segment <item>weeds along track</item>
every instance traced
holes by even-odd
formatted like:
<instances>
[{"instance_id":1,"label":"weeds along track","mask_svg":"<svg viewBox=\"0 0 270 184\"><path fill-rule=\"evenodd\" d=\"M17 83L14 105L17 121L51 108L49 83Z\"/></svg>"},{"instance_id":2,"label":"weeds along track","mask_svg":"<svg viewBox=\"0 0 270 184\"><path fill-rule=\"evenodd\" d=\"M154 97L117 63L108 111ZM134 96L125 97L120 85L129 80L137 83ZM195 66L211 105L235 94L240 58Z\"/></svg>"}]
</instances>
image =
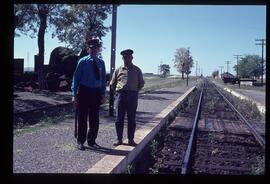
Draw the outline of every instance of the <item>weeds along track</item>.
<instances>
[{"instance_id":1,"label":"weeds along track","mask_svg":"<svg viewBox=\"0 0 270 184\"><path fill-rule=\"evenodd\" d=\"M180 106L179 112L175 119L169 126L164 128L163 132L150 144L150 152L148 160L152 160L145 169L140 168L140 164L136 167L138 171L141 169L149 173L172 174L219 174L242 175L264 174L265 163L264 136L264 130L263 126L258 126L259 122L255 123L249 120L264 119L250 116L246 119L238 110L234 109L233 105L237 106L237 103L243 103L235 100L231 103L224 99L225 96L229 98L229 95L216 88L210 81L205 79L202 83L197 86L196 90L187 97ZM249 113L254 115L255 113L251 111ZM199 103L199 98L202 101Z\"/></svg>"}]
</instances>

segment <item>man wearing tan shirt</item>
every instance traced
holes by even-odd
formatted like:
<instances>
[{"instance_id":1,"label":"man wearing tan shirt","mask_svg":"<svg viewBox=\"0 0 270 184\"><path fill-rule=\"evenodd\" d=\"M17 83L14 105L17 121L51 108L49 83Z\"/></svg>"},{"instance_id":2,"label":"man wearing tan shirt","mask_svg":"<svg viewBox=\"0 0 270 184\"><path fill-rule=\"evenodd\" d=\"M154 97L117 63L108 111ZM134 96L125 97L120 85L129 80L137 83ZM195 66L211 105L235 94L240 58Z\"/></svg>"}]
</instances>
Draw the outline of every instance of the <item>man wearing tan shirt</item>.
<instances>
[{"instance_id":1,"label":"man wearing tan shirt","mask_svg":"<svg viewBox=\"0 0 270 184\"><path fill-rule=\"evenodd\" d=\"M120 53L125 64L116 69L112 77L110 84L112 89L116 91L116 105L117 109L116 111L117 115L115 125L116 126L117 140L114 144L116 146L122 144L123 132L125 115L127 112L128 124L128 144L132 146L136 146L136 144L133 139L134 139L136 124L135 120L138 101L138 93L142 88L144 86L144 82L142 72L139 67L136 66L132 63L133 57L132 55L134 50L128 49L124 50Z\"/></svg>"}]
</instances>

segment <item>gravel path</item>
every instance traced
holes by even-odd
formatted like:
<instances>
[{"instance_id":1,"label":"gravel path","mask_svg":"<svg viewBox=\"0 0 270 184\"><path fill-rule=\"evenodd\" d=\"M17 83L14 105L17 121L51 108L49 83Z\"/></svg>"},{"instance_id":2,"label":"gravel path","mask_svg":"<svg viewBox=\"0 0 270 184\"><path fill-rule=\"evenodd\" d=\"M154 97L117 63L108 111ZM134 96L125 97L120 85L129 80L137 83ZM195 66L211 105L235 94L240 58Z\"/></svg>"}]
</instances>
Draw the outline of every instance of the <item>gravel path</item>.
<instances>
[{"instance_id":1,"label":"gravel path","mask_svg":"<svg viewBox=\"0 0 270 184\"><path fill-rule=\"evenodd\" d=\"M34 131L24 133L20 135L14 135L13 148L13 172L16 173L84 173L92 166L107 154L127 154L124 152L117 152L113 151L113 142L116 138L116 134L114 124L114 118L108 117L108 111L105 109L100 111L100 124L98 137L96 142L103 147L100 149L94 149L88 148L84 151L80 151L76 149L76 140L73 136L74 126L74 119L72 118L51 126L37 129ZM140 95L139 100L136 119L137 121L137 125L136 129L139 129L142 125L146 123L189 89L196 82L190 82L188 88L186 85L170 88L157 90L146 94ZM124 130L124 139L126 139L127 130L126 129L127 125L125 123Z\"/></svg>"}]
</instances>

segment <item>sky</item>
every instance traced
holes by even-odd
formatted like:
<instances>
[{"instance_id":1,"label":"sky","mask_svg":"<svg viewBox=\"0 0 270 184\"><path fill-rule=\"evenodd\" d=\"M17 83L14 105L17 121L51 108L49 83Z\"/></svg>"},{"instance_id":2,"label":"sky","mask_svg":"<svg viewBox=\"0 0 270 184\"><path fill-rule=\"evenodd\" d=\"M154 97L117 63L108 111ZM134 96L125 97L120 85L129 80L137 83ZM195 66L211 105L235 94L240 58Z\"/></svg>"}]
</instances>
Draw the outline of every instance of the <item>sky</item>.
<instances>
[{"instance_id":1,"label":"sky","mask_svg":"<svg viewBox=\"0 0 270 184\"><path fill-rule=\"evenodd\" d=\"M266 6L252 5L120 5L117 9L116 48L116 67L120 66L123 62L120 52L125 49L130 49L134 50L133 58L133 63L141 68L143 73L157 73L159 64L169 64L171 69L171 74L179 74L174 66L173 62L175 53L178 48L189 48L191 56L193 57L194 63L192 70L191 75L195 75L197 60L197 73L201 72L205 76L210 76L214 70L220 70L220 65L227 72L227 66L224 61L231 61L228 68L229 72L235 74L233 67L237 62L234 55L238 54L244 56L250 54L256 54L261 56L261 46L255 45L255 39L266 38ZM34 67L34 55L38 53L37 38L31 39L28 35L14 38L14 58L24 58L25 67ZM48 29L45 38L45 64L48 64L50 54L53 49L59 46L65 46L65 43L60 43L57 38L51 39L51 30ZM108 32L106 36L102 39L104 48L102 52L102 56L106 66L106 70L110 72L111 32ZM111 25L111 15L105 22L106 26Z\"/></svg>"}]
</instances>

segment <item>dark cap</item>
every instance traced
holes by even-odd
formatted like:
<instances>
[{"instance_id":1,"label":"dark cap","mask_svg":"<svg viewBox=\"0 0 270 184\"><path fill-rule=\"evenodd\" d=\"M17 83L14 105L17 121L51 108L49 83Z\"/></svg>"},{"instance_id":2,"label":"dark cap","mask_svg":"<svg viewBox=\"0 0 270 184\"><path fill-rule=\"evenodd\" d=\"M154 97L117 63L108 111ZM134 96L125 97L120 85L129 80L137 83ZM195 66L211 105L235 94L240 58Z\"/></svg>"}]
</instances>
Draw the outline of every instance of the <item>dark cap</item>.
<instances>
[{"instance_id":1,"label":"dark cap","mask_svg":"<svg viewBox=\"0 0 270 184\"><path fill-rule=\"evenodd\" d=\"M90 39L92 40L88 40L86 43L87 47L91 47L89 48L94 47L101 47L101 43L100 43L99 39Z\"/></svg>"},{"instance_id":2,"label":"dark cap","mask_svg":"<svg viewBox=\"0 0 270 184\"><path fill-rule=\"evenodd\" d=\"M121 51L121 53L120 54L124 56L125 55L132 55L133 54L133 50L129 49L128 49Z\"/></svg>"}]
</instances>

